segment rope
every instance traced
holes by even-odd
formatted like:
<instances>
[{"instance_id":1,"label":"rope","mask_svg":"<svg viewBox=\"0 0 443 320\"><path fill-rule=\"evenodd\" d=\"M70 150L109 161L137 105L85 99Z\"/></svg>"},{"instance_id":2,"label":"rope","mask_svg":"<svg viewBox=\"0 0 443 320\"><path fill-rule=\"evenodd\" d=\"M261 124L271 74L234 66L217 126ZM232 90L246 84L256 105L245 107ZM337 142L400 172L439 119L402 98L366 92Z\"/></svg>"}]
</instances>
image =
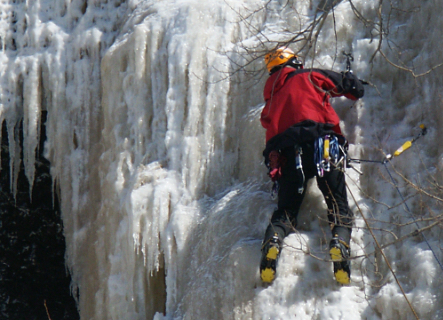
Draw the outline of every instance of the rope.
<instances>
[{"instance_id":1,"label":"rope","mask_svg":"<svg viewBox=\"0 0 443 320\"><path fill-rule=\"evenodd\" d=\"M386 159L382 161L377 160L373 160L353 159L351 157L350 162L354 162L358 163L362 162L375 163L383 164L385 167L390 177L392 182L396 189L406 208L413 220L413 221L419 230L421 228L420 227L412 212L407 204L405 199L402 194L391 173L387 166L388 160L389 159ZM443 266L442 262L438 259L437 255L431 246L425 235L421 232L420 232L424 240L431 251L434 257L443 272Z\"/></svg>"},{"instance_id":2,"label":"rope","mask_svg":"<svg viewBox=\"0 0 443 320\"><path fill-rule=\"evenodd\" d=\"M406 202L402 194L393 177L386 164L385 162L384 165L390 177L392 182L397 190L397 191L401 198L407 210L410 214L414 222L418 229L420 229L420 227L418 223ZM441 269L443 272L443 266L439 259L438 258L435 252L432 248L426 237L422 232L421 234L424 240L433 254Z\"/></svg>"},{"instance_id":3,"label":"rope","mask_svg":"<svg viewBox=\"0 0 443 320\"><path fill-rule=\"evenodd\" d=\"M361 215L377 246L393 276L402 293L412 312L417 320L419 320L419 318L414 308L409 300L394 271L391 266L387 257L383 251L383 250L375 236L370 225L363 214L363 213L358 204L352 192L347 184L346 185L346 186L353 199L356 206Z\"/></svg>"}]
</instances>

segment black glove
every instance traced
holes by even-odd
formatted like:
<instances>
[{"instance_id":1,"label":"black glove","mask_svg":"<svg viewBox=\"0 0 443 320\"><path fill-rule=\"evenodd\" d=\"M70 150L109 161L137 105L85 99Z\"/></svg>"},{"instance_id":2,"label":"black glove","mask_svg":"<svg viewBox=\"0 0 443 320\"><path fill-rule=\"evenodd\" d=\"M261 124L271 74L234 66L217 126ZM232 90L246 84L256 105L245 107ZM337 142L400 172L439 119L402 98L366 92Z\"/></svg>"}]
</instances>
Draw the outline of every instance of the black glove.
<instances>
[{"instance_id":1,"label":"black glove","mask_svg":"<svg viewBox=\"0 0 443 320\"><path fill-rule=\"evenodd\" d=\"M358 99L364 96L364 90L363 83L354 75L350 72L348 71L346 72L341 72L342 76L342 89L345 94L349 93L351 94Z\"/></svg>"}]
</instances>

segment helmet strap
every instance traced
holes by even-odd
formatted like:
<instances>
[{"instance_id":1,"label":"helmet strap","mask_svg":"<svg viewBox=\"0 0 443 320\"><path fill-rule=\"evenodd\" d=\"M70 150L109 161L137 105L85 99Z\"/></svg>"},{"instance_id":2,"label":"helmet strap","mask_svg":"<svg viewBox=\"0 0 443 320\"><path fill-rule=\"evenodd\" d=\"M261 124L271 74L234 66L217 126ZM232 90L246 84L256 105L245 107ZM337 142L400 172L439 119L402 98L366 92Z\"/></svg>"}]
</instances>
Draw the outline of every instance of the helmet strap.
<instances>
[{"instance_id":1,"label":"helmet strap","mask_svg":"<svg viewBox=\"0 0 443 320\"><path fill-rule=\"evenodd\" d=\"M281 65L278 65L271 69L271 70L269 73L270 75L278 71L287 66L294 67L292 68L299 69L303 69L303 65L301 61L296 58L293 58L286 63Z\"/></svg>"}]
</instances>

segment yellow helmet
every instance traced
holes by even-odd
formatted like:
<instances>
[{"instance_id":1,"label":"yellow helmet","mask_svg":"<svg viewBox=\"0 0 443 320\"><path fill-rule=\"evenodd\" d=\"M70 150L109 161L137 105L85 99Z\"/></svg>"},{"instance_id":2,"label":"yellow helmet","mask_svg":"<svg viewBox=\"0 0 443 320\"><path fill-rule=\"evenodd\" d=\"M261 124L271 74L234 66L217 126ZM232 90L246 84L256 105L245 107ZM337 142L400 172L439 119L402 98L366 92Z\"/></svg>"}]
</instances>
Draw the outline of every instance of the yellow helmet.
<instances>
[{"instance_id":1,"label":"yellow helmet","mask_svg":"<svg viewBox=\"0 0 443 320\"><path fill-rule=\"evenodd\" d=\"M286 47L281 47L265 55L265 58L264 58L268 72L272 72L271 71L274 67L288 63L291 59L297 59L297 61L301 66L301 62L298 61L298 56L290 49Z\"/></svg>"}]
</instances>

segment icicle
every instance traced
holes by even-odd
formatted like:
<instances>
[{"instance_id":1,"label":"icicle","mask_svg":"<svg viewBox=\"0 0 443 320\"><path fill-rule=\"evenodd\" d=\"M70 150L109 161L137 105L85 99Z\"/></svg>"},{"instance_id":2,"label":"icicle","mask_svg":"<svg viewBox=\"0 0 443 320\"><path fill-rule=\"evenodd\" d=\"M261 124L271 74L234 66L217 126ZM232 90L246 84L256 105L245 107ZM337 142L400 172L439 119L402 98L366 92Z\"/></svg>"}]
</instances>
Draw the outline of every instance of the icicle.
<instances>
[{"instance_id":1,"label":"icicle","mask_svg":"<svg viewBox=\"0 0 443 320\"><path fill-rule=\"evenodd\" d=\"M23 120L23 133L24 137L23 150L24 167L26 176L28 179L30 187L29 191L31 195L34 181L36 153L38 150L40 135L41 105L41 97L39 61L34 59L30 63L29 69L27 70L27 74L24 79L23 100L24 117Z\"/></svg>"}]
</instances>

